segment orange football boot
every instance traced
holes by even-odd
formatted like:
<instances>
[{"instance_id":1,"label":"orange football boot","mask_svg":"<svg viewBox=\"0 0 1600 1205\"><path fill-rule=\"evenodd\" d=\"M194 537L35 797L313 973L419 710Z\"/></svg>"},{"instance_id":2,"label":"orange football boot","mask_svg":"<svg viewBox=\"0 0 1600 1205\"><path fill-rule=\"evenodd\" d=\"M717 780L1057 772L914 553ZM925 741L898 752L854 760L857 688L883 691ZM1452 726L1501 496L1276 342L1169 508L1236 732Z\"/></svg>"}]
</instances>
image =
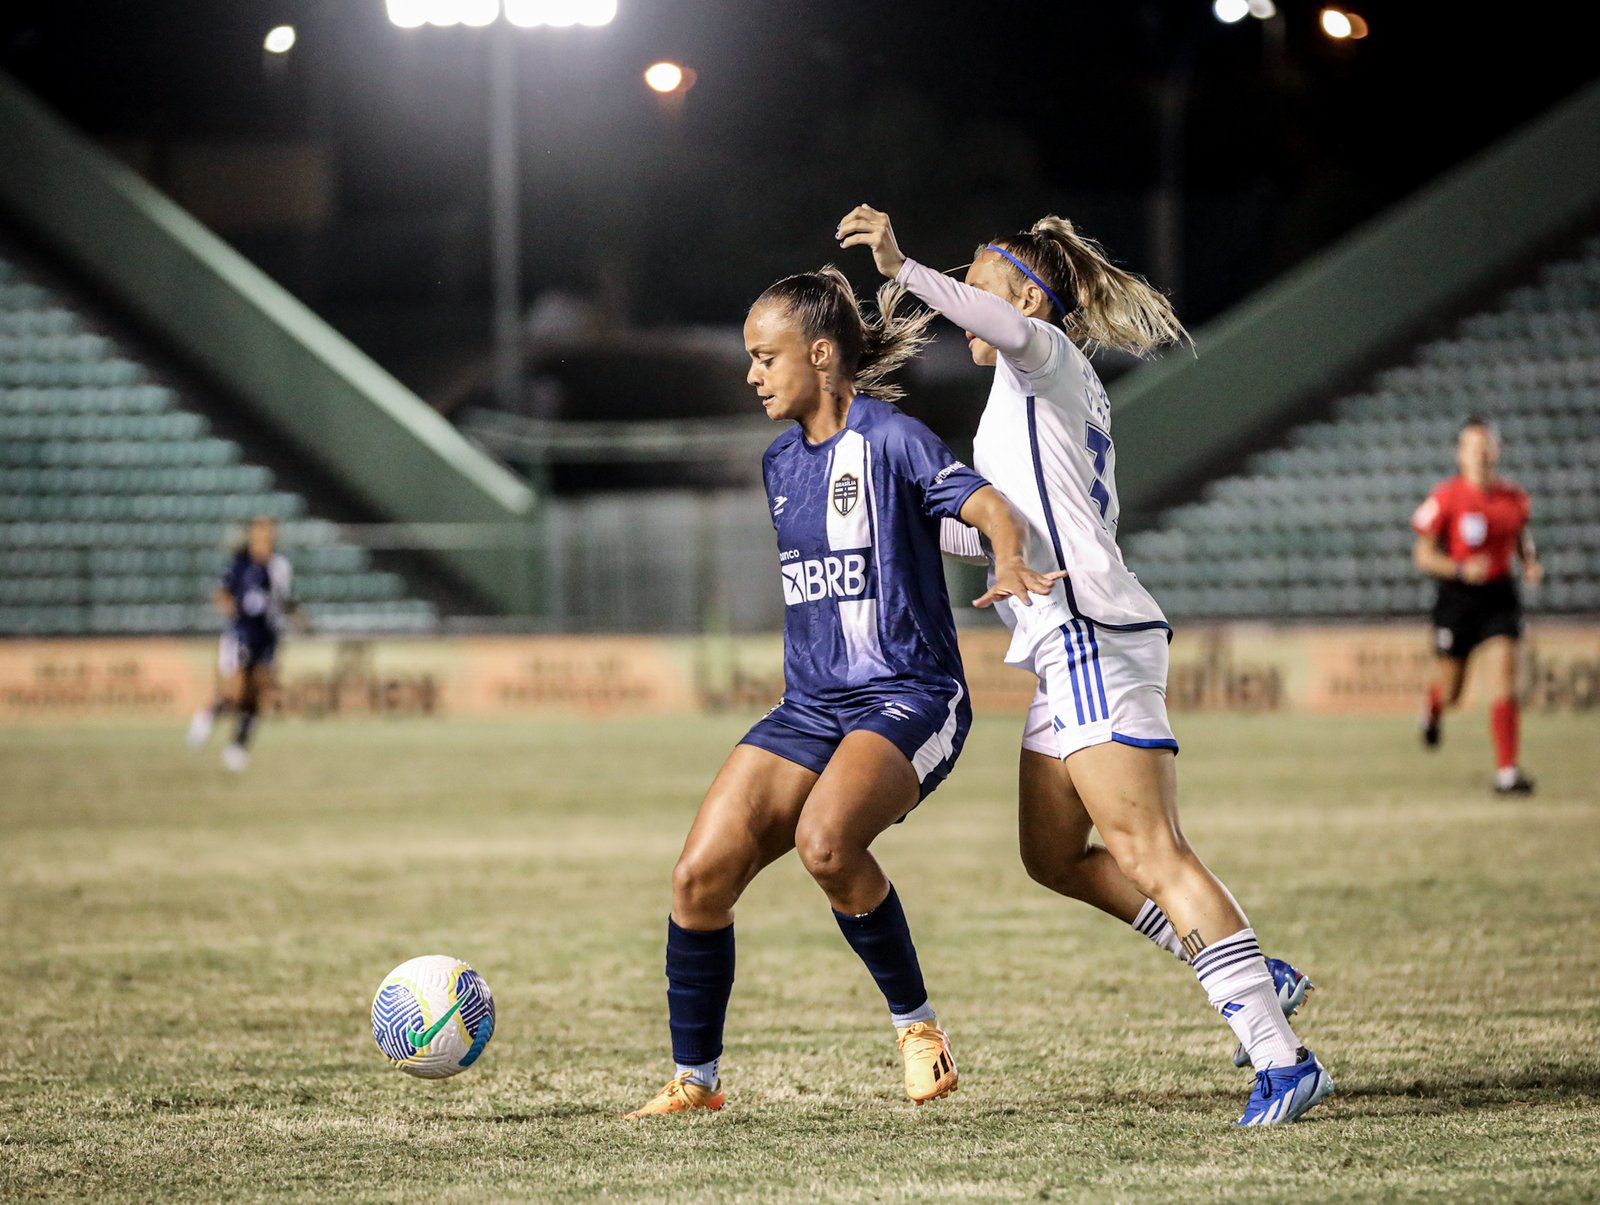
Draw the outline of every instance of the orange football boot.
<instances>
[{"instance_id":1,"label":"orange football boot","mask_svg":"<svg viewBox=\"0 0 1600 1205\"><path fill-rule=\"evenodd\" d=\"M955 1091L958 1085L958 1075L947 1036L935 1021L919 1022L897 1030L897 1044L905 1060L905 1089L909 1098L919 1105Z\"/></svg>"},{"instance_id":2,"label":"orange football boot","mask_svg":"<svg viewBox=\"0 0 1600 1205\"><path fill-rule=\"evenodd\" d=\"M720 1082L712 1090L690 1081L690 1072L684 1072L673 1079L649 1102L637 1110L624 1115L624 1119L633 1119L678 1113L698 1109L720 1110L726 1100Z\"/></svg>"}]
</instances>

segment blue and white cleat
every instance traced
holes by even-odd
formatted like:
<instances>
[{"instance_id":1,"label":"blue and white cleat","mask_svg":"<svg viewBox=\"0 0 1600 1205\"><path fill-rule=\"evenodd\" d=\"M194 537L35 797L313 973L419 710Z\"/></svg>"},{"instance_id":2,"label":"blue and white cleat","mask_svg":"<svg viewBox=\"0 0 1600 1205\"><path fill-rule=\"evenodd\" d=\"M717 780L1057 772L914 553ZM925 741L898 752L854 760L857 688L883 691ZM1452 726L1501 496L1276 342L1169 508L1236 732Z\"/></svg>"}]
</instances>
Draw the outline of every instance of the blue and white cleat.
<instances>
[{"instance_id":1,"label":"blue and white cleat","mask_svg":"<svg viewBox=\"0 0 1600 1205\"><path fill-rule=\"evenodd\" d=\"M1241 1117L1235 1124L1241 1126L1258 1126L1287 1124L1295 1121L1326 1098L1334 1094L1335 1086L1331 1077L1311 1052L1301 1047L1298 1060L1293 1066L1257 1071L1254 1088Z\"/></svg>"},{"instance_id":2,"label":"blue and white cleat","mask_svg":"<svg viewBox=\"0 0 1600 1205\"><path fill-rule=\"evenodd\" d=\"M1268 958L1267 963L1285 1019L1292 1017L1302 1004L1314 986L1310 978L1282 959ZM1237 1067L1244 1068L1250 1066L1250 1058L1242 1043L1236 1046L1232 1062Z\"/></svg>"}]
</instances>

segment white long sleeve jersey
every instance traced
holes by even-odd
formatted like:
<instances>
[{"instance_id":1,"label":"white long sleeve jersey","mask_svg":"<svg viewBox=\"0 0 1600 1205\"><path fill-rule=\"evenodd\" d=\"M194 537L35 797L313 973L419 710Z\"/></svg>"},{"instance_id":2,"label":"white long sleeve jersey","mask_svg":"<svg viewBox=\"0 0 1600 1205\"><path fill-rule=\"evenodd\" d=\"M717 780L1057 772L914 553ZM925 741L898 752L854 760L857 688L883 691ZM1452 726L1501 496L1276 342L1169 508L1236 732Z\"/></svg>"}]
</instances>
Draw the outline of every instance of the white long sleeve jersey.
<instances>
[{"instance_id":1,"label":"white long sleeve jersey","mask_svg":"<svg viewBox=\"0 0 1600 1205\"><path fill-rule=\"evenodd\" d=\"M974 468L1000 490L1027 522L1029 566L1044 571L1064 568L1069 574L1046 599L1035 595L1031 608L1011 599L999 609L1014 636L1006 661L1026 665L1037 645L1073 617L1087 620L1106 631L1171 630L1158 604L1125 564L1115 538L1119 511L1109 400L1094 368L1060 328L1023 315L1007 302L908 259L896 278L922 301L999 351L992 387L974 441Z\"/></svg>"}]
</instances>

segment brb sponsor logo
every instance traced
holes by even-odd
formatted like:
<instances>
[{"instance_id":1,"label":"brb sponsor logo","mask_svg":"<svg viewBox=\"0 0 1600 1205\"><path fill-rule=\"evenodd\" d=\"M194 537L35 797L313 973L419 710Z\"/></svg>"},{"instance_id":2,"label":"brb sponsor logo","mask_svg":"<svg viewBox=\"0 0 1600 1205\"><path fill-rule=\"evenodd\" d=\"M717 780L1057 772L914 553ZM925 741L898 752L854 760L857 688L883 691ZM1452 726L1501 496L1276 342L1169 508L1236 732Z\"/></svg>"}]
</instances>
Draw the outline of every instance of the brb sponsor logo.
<instances>
[{"instance_id":1,"label":"brb sponsor logo","mask_svg":"<svg viewBox=\"0 0 1600 1205\"><path fill-rule=\"evenodd\" d=\"M840 552L810 559L802 559L798 550L785 550L780 553L780 569L786 606L817 602L826 598L847 599L865 597L868 581L867 571L868 559L865 551Z\"/></svg>"}]
</instances>

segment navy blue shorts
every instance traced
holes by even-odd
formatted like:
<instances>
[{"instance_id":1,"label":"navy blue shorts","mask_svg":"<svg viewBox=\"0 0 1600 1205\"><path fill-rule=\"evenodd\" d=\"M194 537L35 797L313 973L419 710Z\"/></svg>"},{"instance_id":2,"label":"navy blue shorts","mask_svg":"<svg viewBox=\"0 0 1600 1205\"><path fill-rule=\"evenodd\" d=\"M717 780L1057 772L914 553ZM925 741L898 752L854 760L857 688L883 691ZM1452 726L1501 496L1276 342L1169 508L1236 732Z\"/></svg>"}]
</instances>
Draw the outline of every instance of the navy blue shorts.
<instances>
[{"instance_id":1,"label":"navy blue shorts","mask_svg":"<svg viewBox=\"0 0 1600 1205\"><path fill-rule=\"evenodd\" d=\"M952 681L948 692L918 689L874 690L867 688L847 700L825 702L786 698L751 728L740 743L763 749L820 774L843 739L849 733L860 729L877 733L894 744L911 763L920 784L919 800L926 797L948 776L959 755L971 723L971 705L963 685Z\"/></svg>"},{"instance_id":2,"label":"navy blue shorts","mask_svg":"<svg viewBox=\"0 0 1600 1205\"><path fill-rule=\"evenodd\" d=\"M275 633L259 633L236 629L230 629L223 634L219 643L218 666L220 672L225 676L255 667L272 665L275 660L278 640Z\"/></svg>"}]
</instances>

